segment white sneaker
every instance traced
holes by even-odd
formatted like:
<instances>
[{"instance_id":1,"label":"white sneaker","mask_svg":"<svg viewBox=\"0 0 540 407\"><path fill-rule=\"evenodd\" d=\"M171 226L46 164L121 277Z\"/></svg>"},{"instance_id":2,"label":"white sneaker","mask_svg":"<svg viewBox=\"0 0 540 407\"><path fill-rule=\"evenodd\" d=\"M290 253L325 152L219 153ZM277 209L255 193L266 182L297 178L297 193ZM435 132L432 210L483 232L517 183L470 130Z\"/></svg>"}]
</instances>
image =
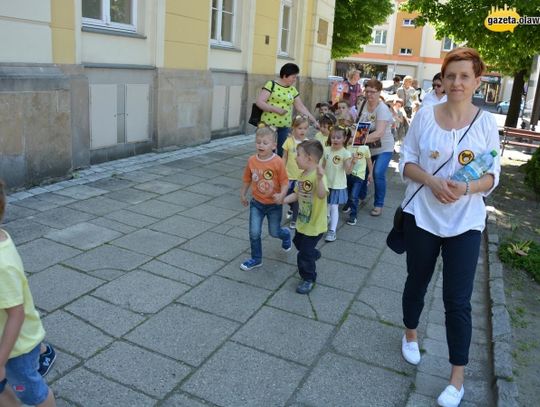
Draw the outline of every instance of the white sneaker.
<instances>
[{"instance_id":1,"label":"white sneaker","mask_svg":"<svg viewBox=\"0 0 540 407\"><path fill-rule=\"evenodd\" d=\"M326 235L325 240L327 242L332 242L336 240L336 232L331 230L329 230Z\"/></svg>"},{"instance_id":2,"label":"white sneaker","mask_svg":"<svg viewBox=\"0 0 540 407\"><path fill-rule=\"evenodd\" d=\"M445 389L439 396L437 400L439 406L444 407L458 407L463 397L464 393L464 386L461 387L461 390L458 391L453 385L448 385Z\"/></svg>"},{"instance_id":3,"label":"white sneaker","mask_svg":"<svg viewBox=\"0 0 540 407\"><path fill-rule=\"evenodd\" d=\"M419 349L417 342L407 342L406 336L403 334L402 341L402 354L404 358L407 362L411 364L416 365L420 362L421 357Z\"/></svg>"}]
</instances>

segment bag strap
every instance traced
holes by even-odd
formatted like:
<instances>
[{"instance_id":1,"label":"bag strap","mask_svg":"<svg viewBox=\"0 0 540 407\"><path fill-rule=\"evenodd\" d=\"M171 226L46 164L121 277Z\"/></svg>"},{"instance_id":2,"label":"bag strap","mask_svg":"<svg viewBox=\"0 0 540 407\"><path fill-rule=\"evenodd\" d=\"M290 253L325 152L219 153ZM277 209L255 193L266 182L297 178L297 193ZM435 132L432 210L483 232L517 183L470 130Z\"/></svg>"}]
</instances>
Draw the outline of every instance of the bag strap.
<instances>
[{"instance_id":1,"label":"bag strap","mask_svg":"<svg viewBox=\"0 0 540 407\"><path fill-rule=\"evenodd\" d=\"M473 124L476 120L481 110L479 107L472 121L458 142L456 146L459 145L469 131ZM411 197L402 208L403 210L407 206L416 195L424 186L424 184L422 184L414 193ZM454 153L452 152L451 156L433 173L433 175L437 174L452 158Z\"/></svg>"}]
</instances>

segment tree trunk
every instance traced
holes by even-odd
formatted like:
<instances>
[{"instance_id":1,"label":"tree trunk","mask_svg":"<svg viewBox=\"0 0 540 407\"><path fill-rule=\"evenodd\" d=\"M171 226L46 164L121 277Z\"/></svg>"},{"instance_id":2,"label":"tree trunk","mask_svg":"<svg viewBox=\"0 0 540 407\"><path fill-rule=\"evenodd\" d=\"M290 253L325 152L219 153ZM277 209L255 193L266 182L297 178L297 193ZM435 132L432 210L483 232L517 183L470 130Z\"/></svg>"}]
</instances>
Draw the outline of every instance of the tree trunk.
<instances>
[{"instance_id":1,"label":"tree trunk","mask_svg":"<svg viewBox=\"0 0 540 407\"><path fill-rule=\"evenodd\" d=\"M522 70L515 74L514 79L511 96L509 108L508 112L506 117L505 126L510 127L517 127L518 120L520 115L520 110L524 85L524 79L526 71Z\"/></svg>"}]
</instances>

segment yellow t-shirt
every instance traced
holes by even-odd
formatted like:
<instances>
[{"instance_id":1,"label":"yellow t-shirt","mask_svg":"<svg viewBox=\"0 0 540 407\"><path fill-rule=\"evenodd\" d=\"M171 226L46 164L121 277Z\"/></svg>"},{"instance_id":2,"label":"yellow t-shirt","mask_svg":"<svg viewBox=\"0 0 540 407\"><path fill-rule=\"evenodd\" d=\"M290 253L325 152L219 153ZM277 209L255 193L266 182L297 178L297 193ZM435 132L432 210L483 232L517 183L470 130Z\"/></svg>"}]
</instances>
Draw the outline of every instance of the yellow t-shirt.
<instances>
[{"instance_id":1,"label":"yellow t-shirt","mask_svg":"<svg viewBox=\"0 0 540 407\"><path fill-rule=\"evenodd\" d=\"M303 141L299 141L291 135L285 141L283 145L283 150L287 151L287 161L286 165L287 175L289 180L297 180L300 175L302 171L298 167L296 160L297 152L297 146Z\"/></svg>"},{"instance_id":2,"label":"yellow t-shirt","mask_svg":"<svg viewBox=\"0 0 540 407\"><path fill-rule=\"evenodd\" d=\"M349 146L348 149L351 153L354 158L355 153L358 158L352 170L351 174L363 180L365 179L366 170L367 164L367 159L371 157L370 148L364 144L359 146Z\"/></svg>"},{"instance_id":3,"label":"yellow t-shirt","mask_svg":"<svg viewBox=\"0 0 540 407\"><path fill-rule=\"evenodd\" d=\"M316 141L317 139L322 145L324 149L326 147L326 143L328 139L329 138L322 133L320 131L316 133L315 137Z\"/></svg>"},{"instance_id":4,"label":"yellow t-shirt","mask_svg":"<svg viewBox=\"0 0 540 407\"><path fill-rule=\"evenodd\" d=\"M3 333L7 320L7 314L6 309L14 307L23 304L25 317L19 336L9 356L10 359L27 353L34 349L45 337L45 332L38 313L35 307L26 276L25 276L22 262L20 257L11 238L7 232L3 231L8 238L0 242L0 334ZM2 231L0 228L0 235Z\"/></svg>"},{"instance_id":5,"label":"yellow t-shirt","mask_svg":"<svg viewBox=\"0 0 540 407\"><path fill-rule=\"evenodd\" d=\"M333 189L343 189L347 188L347 182L344 164L347 159L351 158L351 152L343 147L339 150L335 151L330 147L325 147L323 156L326 162L325 171L328 181L328 188Z\"/></svg>"},{"instance_id":6,"label":"yellow t-shirt","mask_svg":"<svg viewBox=\"0 0 540 407\"><path fill-rule=\"evenodd\" d=\"M308 236L316 236L327 231L327 200L326 196L322 199L318 197L317 190L317 170L313 170L306 174L305 170L300 176L295 190L298 197L299 211L296 226L296 230L301 233ZM327 195L328 191L326 176L323 176L322 182Z\"/></svg>"},{"instance_id":7,"label":"yellow t-shirt","mask_svg":"<svg viewBox=\"0 0 540 407\"><path fill-rule=\"evenodd\" d=\"M271 93L267 101L267 103L275 107L283 108L288 112L284 115L279 115L273 112L263 112L260 120L268 125L272 125L278 127L290 127L292 123L292 111L294 99L300 94L294 86L285 87L274 81L274 88L272 92L272 81L268 81L263 88L267 90Z\"/></svg>"}]
</instances>

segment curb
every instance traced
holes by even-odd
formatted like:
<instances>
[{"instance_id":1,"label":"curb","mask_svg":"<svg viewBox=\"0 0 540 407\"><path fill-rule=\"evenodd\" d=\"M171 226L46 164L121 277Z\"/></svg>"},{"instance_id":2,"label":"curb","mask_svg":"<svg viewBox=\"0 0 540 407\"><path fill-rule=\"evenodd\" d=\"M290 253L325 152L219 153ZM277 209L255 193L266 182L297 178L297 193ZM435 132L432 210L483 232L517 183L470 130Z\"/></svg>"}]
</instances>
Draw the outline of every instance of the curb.
<instances>
[{"instance_id":1,"label":"curb","mask_svg":"<svg viewBox=\"0 0 540 407\"><path fill-rule=\"evenodd\" d=\"M484 238L487 244L487 253L489 288L491 307L491 323L492 351L496 406L501 407L518 407L518 389L516 384L513 380L512 333L512 328L506 302L506 297L504 289L503 266L498 257L497 252L500 242L497 230L495 211L488 209L488 218ZM496 231L490 233L488 229Z\"/></svg>"}]
</instances>

